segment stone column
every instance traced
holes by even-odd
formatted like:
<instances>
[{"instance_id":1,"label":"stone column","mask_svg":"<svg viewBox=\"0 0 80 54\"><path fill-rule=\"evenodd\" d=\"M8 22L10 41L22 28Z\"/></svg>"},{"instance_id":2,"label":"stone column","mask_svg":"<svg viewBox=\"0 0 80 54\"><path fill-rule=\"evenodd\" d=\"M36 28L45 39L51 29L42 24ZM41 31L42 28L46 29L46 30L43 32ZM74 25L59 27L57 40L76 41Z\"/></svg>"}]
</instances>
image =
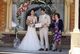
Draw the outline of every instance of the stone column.
<instances>
[{"instance_id":1,"label":"stone column","mask_svg":"<svg viewBox=\"0 0 80 54\"><path fill-rule=\"evenodd\" d=\"M5 32L9 32L9 7L10 3L9 5L9 0L4 0L7 4L7 10L6 21L6 25Z\"/></svg>"},{"instance_id":2,"label":"stone column","mask_svg":"<svg viewBox=\"0 0 80 54\"><path fill-rule=\"evenodd\" d=\"M6 23L6 27L5 32L9 32L11 28L12 18L12 0L3 0L7 2L7 14Z\"/></svg>"},{"instance_id":3,"label":"stone column","mask_svg":"<svg viewBox=\"0 0 80 54\"><path fill-rule=\"evenodd\" d=\"M69 54L80 54L80 32L78 28L79 26L78 25L78 21L79 17L78 19L79 13L79 0L75 0L75 22L74 20L75 23L73 32L71 32L71 48L69 52Z\"/></svg>"},{"instance_id":4,"label":"stone column","mask_svg":"<svg viewBox=\"0 0 80 54\"><path fill-rule=\"evenodd\" d=\"M65 27L64 25L64 30L65 34L69 34L70 33L69 28L70 23L69 25L70 21L70 1L69 0L65 0L65 14L64 23Z\"/></svg>"},{"instance_id":5,"label":"stone column","mask_svg":"<svg viewBox=\"0 0 80 54\"><path fill-rule=\"evenodd\" d=\"M9 29L11 32L12 26L12 0L10 1L9 10Z\"/></svg>"},{"instance_id":6,"label":"stone column","mask_svg":"<svg viewBox=\"0 0 80 54\"><path fill-rule=\"evenodd\" d=\"M75 23L74 28L74 32L79 32L79 26L78 24L79 20L78 22L79 18L78 19L79 15L79 0L75 0Z\"/></svg>"}]
</instances>

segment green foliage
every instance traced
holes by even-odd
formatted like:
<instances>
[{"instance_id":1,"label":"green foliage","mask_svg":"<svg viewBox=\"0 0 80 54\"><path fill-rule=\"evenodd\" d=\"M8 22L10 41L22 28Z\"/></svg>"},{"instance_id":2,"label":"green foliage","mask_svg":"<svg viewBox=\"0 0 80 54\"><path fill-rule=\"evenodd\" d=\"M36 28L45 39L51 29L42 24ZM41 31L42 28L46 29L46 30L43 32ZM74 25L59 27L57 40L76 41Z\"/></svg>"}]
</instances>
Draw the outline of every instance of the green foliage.
<instances>
[{"instance_id":1,"label":"green foliage","mask_svg":"<svg viewBox=\"0 0 80 54\"><path fill-rule=\"evenodd\" d=\"M21 4L23 4L25 0L19 0L17 3L17 7L19 8Z\"/></svg>"}]
</instances>

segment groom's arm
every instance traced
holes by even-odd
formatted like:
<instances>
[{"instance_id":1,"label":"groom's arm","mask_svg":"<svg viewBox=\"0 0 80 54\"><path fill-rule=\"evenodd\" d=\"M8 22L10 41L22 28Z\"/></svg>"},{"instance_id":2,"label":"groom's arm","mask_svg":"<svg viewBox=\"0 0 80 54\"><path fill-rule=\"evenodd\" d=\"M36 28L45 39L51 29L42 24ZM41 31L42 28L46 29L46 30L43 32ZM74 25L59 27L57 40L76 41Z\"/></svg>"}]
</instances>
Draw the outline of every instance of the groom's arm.
<instances>
[{"instance_id":1,"label":"groom's arm","mask_svg":"<svg viewBox=\"0 0 80 54\"><path fill-rule=\"evenodd\" d=\"M50 16L48 15L46 15L47 21L47 23L43 24L48 27L50 25L51 21Z\"/></svg>"},{"instance_id":2,"label":"groom's arm","mask_svg":"<svg viewBox=\"0 0 80 54\"><path fill-rule=\"evenodd\" d=\"M39 16L39 23L41 23L41 18L40 20L41 16Z\"/></svg>"},{"instance_id":3,"label":"groom's arm","mask_svg":"<svg viewBox=\"0 0 80 54\"><path fill-rule=\"evenodd\" d=\"M51 21L51 19L49 15L47 16L48 18L47 17L48 21L48 27L50 25Z\"/></svg>"}]
</instances>

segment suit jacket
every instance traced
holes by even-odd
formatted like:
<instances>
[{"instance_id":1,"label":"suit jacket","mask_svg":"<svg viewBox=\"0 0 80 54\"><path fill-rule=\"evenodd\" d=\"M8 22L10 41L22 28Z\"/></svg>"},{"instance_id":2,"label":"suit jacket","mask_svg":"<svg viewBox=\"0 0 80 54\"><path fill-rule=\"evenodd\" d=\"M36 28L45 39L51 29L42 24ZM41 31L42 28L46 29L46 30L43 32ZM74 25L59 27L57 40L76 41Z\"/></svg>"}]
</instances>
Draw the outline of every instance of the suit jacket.
<instances>
[{"instance_id":1,"label":"suit jacket","mask_svg":"<svg viewBox=\"0 0 80 54\"><path fill-rule=\"evenodd\" d=\"M44 15L40 15L39 18L39 22L42 23L43 26L46 22L47 25L45 27L50 25L51 22L50 17L50 16L46 14Z\"/></svg>"}]
</instances>

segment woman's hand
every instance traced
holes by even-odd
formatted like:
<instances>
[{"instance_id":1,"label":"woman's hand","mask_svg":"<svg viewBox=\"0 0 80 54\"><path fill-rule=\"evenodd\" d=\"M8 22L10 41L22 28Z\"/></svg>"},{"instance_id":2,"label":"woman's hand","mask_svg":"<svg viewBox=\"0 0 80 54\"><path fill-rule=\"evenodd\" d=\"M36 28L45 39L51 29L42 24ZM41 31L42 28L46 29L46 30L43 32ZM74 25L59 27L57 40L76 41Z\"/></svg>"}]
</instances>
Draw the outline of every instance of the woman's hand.
<instances>
[{"instance_id":1,"label":"woman's hand","mask_svg":"<svg viewBox=\"0 0 80 54\"><path fill-rule=\"evenodd\" d=\"M28 19L26 20L26 24L30 25L30 24L34 23L30 20Z\"/></svg>"}]
</instances>

